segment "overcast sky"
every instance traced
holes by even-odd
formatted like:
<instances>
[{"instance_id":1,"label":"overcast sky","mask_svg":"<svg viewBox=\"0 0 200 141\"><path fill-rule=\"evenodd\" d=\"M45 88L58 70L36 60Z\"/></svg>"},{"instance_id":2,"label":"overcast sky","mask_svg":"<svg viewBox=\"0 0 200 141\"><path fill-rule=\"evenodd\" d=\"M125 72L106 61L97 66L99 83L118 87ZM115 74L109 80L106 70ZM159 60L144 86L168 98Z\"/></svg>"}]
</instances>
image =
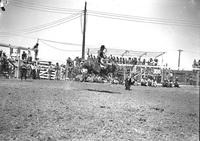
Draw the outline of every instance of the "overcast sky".
<instances>
[{"instance_id":1,"label":"overcast sky","mask_svg":"<svg viewBox=\"0 0 200 141\"><path fill-rule=\"evenodd\" d=\"M168 66L174 69L177 69L178 57L178 49L182 49L183 51L181 55L181 68L190 69L194 59L200 59L200 0L87 0L87 6L88 12L87 19L86 40L86 44L95 47L99 47L102 43L108 48L125 49L147 51L163 51L167 52L163 57L164 63L168 63ZM79 17L73 20L42 31L32 30L32 33L26 33L25 31L29 32L31 28L46 24L72 15L69 13L58 13L60 12L59 8L77 9L76 13L84 9L85 0L34 0L30 1L24 0L10 0L6 7L6 11L0 13L0 42L28 47L32 47L36 42L37 38L41 38L55 41L80 44L82 43L82 30L81 21L83 18ZM39 48L39 57L48 60L60 60L64 61L68 56L74 57L81 56L81 46L62 45L48 42L41 42ZM101 14L103 12L116 14L131 15L132 21L101 17L103 15L94 15L96 10ZM16 33L22 36L15 36L6 34L2 32ZM49 7L56 7L56 11L49 10ZM79 52L65 51L67 50L80 50ZM41 9L42 6L46 6L46 8ZM161 20L163 24L158 24ZM172 22L172 26L168 24ZM137 20L142 18L142 20Z\"/></svg>"}]
</instances>

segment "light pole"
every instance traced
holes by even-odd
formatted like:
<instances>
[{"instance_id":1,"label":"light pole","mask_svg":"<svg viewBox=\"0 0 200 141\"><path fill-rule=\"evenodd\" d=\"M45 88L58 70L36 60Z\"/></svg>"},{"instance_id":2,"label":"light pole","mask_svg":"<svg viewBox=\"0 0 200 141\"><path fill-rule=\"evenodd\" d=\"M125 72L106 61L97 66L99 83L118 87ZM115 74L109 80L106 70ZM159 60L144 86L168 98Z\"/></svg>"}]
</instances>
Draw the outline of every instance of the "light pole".
<instances>
[{"instance_id":1,"label":"light pole","mask_svg":"<svg viewBox=\"0 0 200 141\"><path fill-rule=\"evenodd\" d=\"M178 71L180 68L180 60L181 52L184 50L179 49L178 52L179 52L178 61Z\"/></svg>"}]
</instances>

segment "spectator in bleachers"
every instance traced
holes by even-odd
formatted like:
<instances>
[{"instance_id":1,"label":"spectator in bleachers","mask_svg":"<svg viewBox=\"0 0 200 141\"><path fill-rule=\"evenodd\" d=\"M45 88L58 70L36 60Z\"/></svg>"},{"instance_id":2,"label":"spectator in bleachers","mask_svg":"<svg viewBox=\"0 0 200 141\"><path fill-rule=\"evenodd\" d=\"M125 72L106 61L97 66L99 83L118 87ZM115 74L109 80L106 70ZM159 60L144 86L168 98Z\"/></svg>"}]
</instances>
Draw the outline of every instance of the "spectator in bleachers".
<instances>
[{"instance_id":1,"label":"spectator in bleachers","mask_svg":"<svg viewBox=\"0 0 200 141\"><path fill-rule=\"evenodd\" d=\"M154 61L154 66L157 66L158 64L158 59L155 58Z\"/></svg>"},{"instance_id":2,"label":"spectator in bleachers","mask_svg":"<svg viewBox=\"0 0 200 141\"><path fill-rule=\"evenodd\" d=\"M72 59L69 57L68 56L67 63L68 67L72 67Z\"/></svg>"},{"instance_id":3,"label":"spectator in bleachers","mask_svg":"<svg viewBox=\"0 0 200 141\"><path fill-rule=\"evenodd\" d=\"M193 62L193 67L196 67L197 66L197 62L195 58Z\"/></svg>"},{"instance_id":4,"label":"spectator in bleachers","mask_svg":"<svg viewBox=\"0 0 200 141\"><path fill-rule=\"evenodd\" d=\"M128 64L128 60L129 59L125 58L125 64Z\"/></svg>"},{"instance_id":5,"label":"spectator in bleachers","mask_svg":"<svg viewBox=\"0 0 200 141\"><path fill-rule=\"evenodd\" d=\"M119 63L119 57L116 57L116 62L114 63Z\"/></svg>"},{"instance_id":6,"label":"spectator in bleachers","mask_svg":"<svg viewBox=\"0 0 200 141\"><path fill-rule=\"evenodd\" d=\"M111 62L112 59L112 56L111 54L108 58Z\"/></svg>"},{"instance_id":7,"label":"spectator in bleachers","mask_svg":"<svg viewBox=\"0 0 200 141\"><path fill-rule=\"evenodd\" d=\"M96 56L93 56L93 59L96 60Z\"/></svg>"},{"instance_id":8,"label":"spectator in bleachers","mask_svg":"<svg viewBox=\"0 0 200 141\"><path fill-rule=\"evenodd\" d=\"M74 65L75 67L80 65L81 59L78 57L77 56L74 60ZM90 54L89 59L92 59L92 55L91 56Z\"/></svg>"},{"instance_id":9,"label":"spectator in bleachers","mask_svg":"<svg viewBox=\"0 0 200 141\"><path fill-rule=\"evenodd\" d=\"M26 60L27 59L27 55L25 51L23 51L22 56L22 60Z\"/></svg>"},{"instance_id":10,"label":"spectator in bleachers","mask_svg":"<svg viewBox=\"0 0 200 141\"><path fill-rule=\"evenodd\" d=\"M151 57L148 63L148 65L154 66L153 65L153 59Z\"/></svg>"},{"instance_id":11,"label":"spectator in bleachers","mask_svg":"<svg viewBox=\"0 0 200 141\"><path fill-rule=\"evenodd\" d=\"M138 58L138 62L137 60L138 65L142 65L141 58Z\"/></svg>"},{"instance_id":12,"label":"spectator in bleachers","mask_svg":"<svg viewBox=\"0 0 200 141\"><path fill-rule=\"evenodd\" d=\"M131 64L132 61L130 56L128 59L128 64Z\"/></svg>"},{"instance_id":13,"label":"spectator in bleachers","mask_svg":"<svg viewBox=\"0 0 200 141\"><path fill-rule=\"evenodd\" d=\"M196 61L198 60L194 59L192 67L195 68L199 68L200 66L200 60Z\"/></svg>"},{"instance_id":14,"label":"spectator in bleachers","mask_svg":"<svg viewBox=\"0 0 200 141\"><path fill-rule=\"evenodd\" d=\"M146 61L147 60L143 59L142 65L146 65Z\"/></svg>"},{"instance_id":15,"label":"spectator in bleachers","mask_svg":"<svg viewBox=\"0 0 200 141\"><path fill-rule=\"evenodd\" d=\"M117 59L116 58L115 56L111 56L111 62L113 62Z\"/></svg>"}]
</instances>

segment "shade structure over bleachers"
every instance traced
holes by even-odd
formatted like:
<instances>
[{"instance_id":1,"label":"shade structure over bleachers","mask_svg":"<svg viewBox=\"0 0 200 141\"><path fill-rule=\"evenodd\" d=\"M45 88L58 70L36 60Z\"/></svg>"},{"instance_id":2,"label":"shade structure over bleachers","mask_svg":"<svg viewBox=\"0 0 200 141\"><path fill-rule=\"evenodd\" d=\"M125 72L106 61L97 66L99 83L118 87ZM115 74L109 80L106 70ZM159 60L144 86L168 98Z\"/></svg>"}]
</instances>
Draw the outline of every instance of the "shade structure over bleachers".
<instances>
[{"instance_id":1,"label":"shade structure over bleachers","mask_svg":"<svg viewBox=\"0 0 200 141\"><path fill-rule=\"evenodd\" d=\"M161 56L166 53L164 52L157 52L141 51L126 50L124 49L115 49L107 48L106 56L107 54L107 56L111 55L116 56L131 57L135 57L139 58L141 57L156 58ZM98 53L99 48L88 48L87 51L88 49L88 54L91 55L91 54L93 55L97 55Z\"/></svg>"}]
</instances>

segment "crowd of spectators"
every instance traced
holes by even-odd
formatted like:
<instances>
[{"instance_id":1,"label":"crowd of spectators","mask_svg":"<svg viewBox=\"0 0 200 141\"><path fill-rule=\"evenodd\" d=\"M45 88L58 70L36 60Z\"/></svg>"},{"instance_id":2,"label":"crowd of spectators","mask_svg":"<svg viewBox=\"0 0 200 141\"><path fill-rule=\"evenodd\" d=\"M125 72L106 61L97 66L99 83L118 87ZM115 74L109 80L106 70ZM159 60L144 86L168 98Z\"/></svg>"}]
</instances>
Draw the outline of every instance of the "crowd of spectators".
<instances>
[{"instance_id":1,"label":"crowd of spectators","mask_svg":"<svg viewBox=\"0 0 200 141\"><path fill-rule=\"evenodd\" d=\"M3 50L0 50L0 75L2 75L8 78L11 76L14 76L15 71L15 67L8 62L12 61L10 59Z\"/></svg>"},{"instance_id":2,"label":"crowd of spectators","mask_svg":"<svg viewBox=\"0 0 200 141\"><path fill-rule=\"evenodd\" d=\"M29 47L27 51L23 51L21 55L21 57L19 53L19 51L18 49L15 53L13 50L13 48L10 48L10 54L8 57L6 54L3 50L0 50L0 74L6 75L6 77L16 77L15 74L15 68L17 68L18 63L16 63L20 57L20 60L22 60L20 64L20 76L22 73L22 68L26 67L26 78L28 78L32 77L34 79L38 78L35 72L36 65L32 58L31 51L31 50ZM37 55L37 48L35 52L36 52L35 55Z\"/></svg>"},{"instance_id":3,"label":"crowd of spectators","mask_svg":"<svg viewBox=\"0 0 200 141\"><path fill-rule=\"evenodd\" d=\"M5 52L2 51L4 50L0 50L0 71L1 73L5 72L9 70L9 64L8 66L7 56Z\"/></svg>"},{"instance_id":4,"label":"crowd of spectators","mask_svg":"<svg viewBox=\"0 0 200 141\"><path fill-rule=\"evenodd\" d=\"M52 77L53 72L55 72L55 80L63 80L70 79L70 80L74 79L77 75L81 74L81 69L82 59L78 57L74 58L76 59L71 59L69 56L66 61L66 64L59 64L58 62L55 64L54 64L51 62L49 62L47 70L48 74L48 78L49 80L53 79ZM40 69L42 69L41 67Z\"/></svg>"},{"instance_id":5,"label":"crowd of spectators","mask_svg":"<svg viewBox=\"0 0 200 141\"><path fill-rule=\"evenodd\" d=\"M24 50L21 56L21 59L24 61L32 62L33 61L30 49L29 48L27 54Z\"/></svg>"},{"instance_id":6,"label":"crowd of spectators","mask_svg":"<svg viewBox=\"0 0 200 141\"><path fill-rule=\"evenodd\" d=\"M111 55L109 56L105 56L105 62L109 63L113 62L119 64L123 64L138 65L144 65L157 66L158 64L158 59L154 58L156 59L150 58L149 60L145 59L143 59L135 57L131 57L125 58L127 57L120 57ZM93 60L97 59L97 57L93 55L88 55L88 59L95 59Z\"/></svg>"},{"instance_id":7,"label":"crowd of spectators","mask_svg":"<svg viewBox=\"0 0 200 141\"><path fill-rule=\"evenodd\" d=\"M60 66L57 62L55 65L51 64L49 64L48 73L51 74L51 72L55 71L55 79L57 80L69 78L72 79L76 77L78 75L83 73L81 71L83 70L82 66L84 62L85 61L78 57L74 58L76 59L70 59L72 58L68 57L66 64L61 64ZM33 58L31 54L31 50L32 50L36 53L35 54L34 60L38 60L37 59L38 49L38 44L36 44L33 48L33 49L28 48L28 50L27 51L23 51L20 57L24 63L26 67L27 73L26 71L27 78L39 79L39 74L41 69L33 60ZM158 64L158 59L155 59L151 58L147 60L148 59L144 59L133 57L122 57L110 55L111 56L105 56L104 61L106 63L126 64L133 65L144 65L157 66ZM6 59L1 59L3 58L7 58L7 57L3 51L0 52L1 60L1 70L3 67L3 69L7 68L5 66L7 62ZM19 56L19 53L17 52L13 53L13 51L12 51L10 56L11 60L17 61ZM88 57L87 59L97 60L97 56L92 55L88 55ZM52 79L51 77L48 79Z\"/></svg>"}]
</instances>

